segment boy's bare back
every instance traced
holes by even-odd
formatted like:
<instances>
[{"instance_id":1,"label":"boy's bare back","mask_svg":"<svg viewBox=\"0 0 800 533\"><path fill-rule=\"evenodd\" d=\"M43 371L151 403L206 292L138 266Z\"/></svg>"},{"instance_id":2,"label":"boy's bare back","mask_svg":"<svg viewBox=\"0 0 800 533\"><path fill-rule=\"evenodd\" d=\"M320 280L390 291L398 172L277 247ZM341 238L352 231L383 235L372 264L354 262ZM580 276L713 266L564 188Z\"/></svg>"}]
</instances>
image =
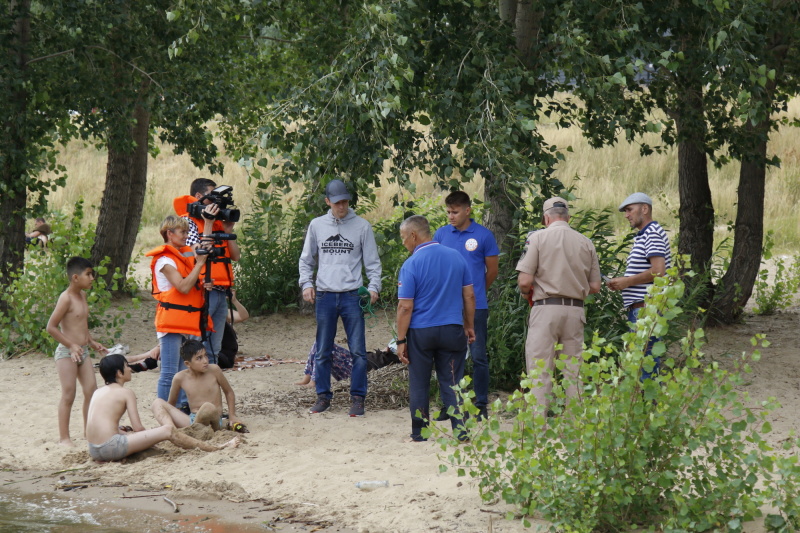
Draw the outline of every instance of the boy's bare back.
<instances>
[{"instance_id":1,"label":"boy's bare back","mask_svg":"<svg viewBox=\"0 0 800 533\"><path fill-rule=\"evenodd\" d=\"M89 407L86 434L86 438L88 442L99 445L105 442L118 432L119 423L126 411L128 410L132 425L141 426L136 409L136 397L134 392L116 384L100 387L94 394ZM143 427L133 427L137 431L143 430Z\"/></svg>"}]
</instances>

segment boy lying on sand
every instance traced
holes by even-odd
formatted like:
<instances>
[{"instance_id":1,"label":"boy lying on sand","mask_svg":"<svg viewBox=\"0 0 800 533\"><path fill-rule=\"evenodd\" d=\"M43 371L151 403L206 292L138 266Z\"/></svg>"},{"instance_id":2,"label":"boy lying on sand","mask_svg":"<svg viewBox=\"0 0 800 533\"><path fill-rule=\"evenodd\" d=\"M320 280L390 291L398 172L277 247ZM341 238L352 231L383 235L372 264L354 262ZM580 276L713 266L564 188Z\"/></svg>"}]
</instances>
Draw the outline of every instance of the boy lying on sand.
<instances>
[{"instance_id":1,"label":"boy lying on sand","mask_svg":"<svg viewBox=\"0 0 800 533\"><path fill-rule=\"evenodd\" d=\"M158 399L153 403L153 414L161 424L183 428L195 424L210 425L215 431L227 426L241 432L248 432L236 415L235 408L235 396L232 388L218 365L209 364L203 342L188 339L181 347L181 356L187 368L174 376L170 390L168 403ZM175 406L181 389L185 390L188 400L191 414L187 415ZM222 393L225 394L229 417L227 423L222 417Z\"/></svg>"},{"instance_id":2,"label":"boy lying on sand","mask_svg":"<svg viewBox=\"0 0 800 533\"><path fill-rule=\"evenodd\" d=\"M145 429L141 423L137 407L136 397L133 391L124 388L124 383L131 381L131 370L123 355L116 354L105 357L100 363L100 373L107 385L94 392L88 411L86 437L89 443L89 454L95 461L118 461L131 454L147 449L160 442L167 440L184 449L198 448L204 451L213 451L239 445L239 436L220 446L208 444L181 433L170 423L154 429ZM127 411L132 428L121 428L118 423Z\"/></svg>"}]
</instances>

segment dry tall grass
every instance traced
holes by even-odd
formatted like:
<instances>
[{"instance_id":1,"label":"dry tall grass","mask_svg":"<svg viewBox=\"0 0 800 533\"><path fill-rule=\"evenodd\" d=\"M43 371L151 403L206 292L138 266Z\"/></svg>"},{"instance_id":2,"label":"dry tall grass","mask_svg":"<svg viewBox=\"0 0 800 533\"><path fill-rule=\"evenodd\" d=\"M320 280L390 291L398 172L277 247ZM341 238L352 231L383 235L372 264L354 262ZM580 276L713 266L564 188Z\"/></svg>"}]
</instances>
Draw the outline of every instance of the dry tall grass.
<instances>
[{"instance_id":1,"label":"dry tall grass","mask_svg":"<svg viewBox=\"0 0 800 533\"><path fill-rule=\"evenodd\" d=\"M677 154L676 149L642 158L637 146L624 143L600 149L591 149L577 128L560 129L543 123L542 130L547 141L563 150L570 146L573 150L555 174L566 186L574 185L578 200L575 204L577 208L614 209L630 192L641 191L648 193L654 200L655 218L673 232L677 230L678 193L677 188ZM137 249L146 248L160 242L157 228L164 216L172 212L172 198L188 193L189 183L197 177L212 177L215 181L233 186L237 203L246 215L256 188L245 170L230 159L222 157L226 169L223 177L210 176L208 172L194 167L187 155L175 155L169 146L161 146L161 155L149 161L148 185L142 222ZM784 251L796 251L800 240L800 212L798 205L800 198L800 155L796 146L799 135L795 129L786 127L773 134L769 148L771 154L777 154L783 162L780 168L769 170L767 178L765 216L766 229L775 231L777 249ZM62 150L58 160L68 169L67 186L50 195L51 209L68 210L82 196L86 201L88 218L96 219L104 184L106 152L74 140ZM718 219L718 238L728 235L727 222L734 220L736 213L736 194L739 164L732 164L720 169L710 168L712 194ZM377 209L368 216L373 220L386 216L393 210L389 199L397 192L397 185L389 184L386 172L378 192ZM411 177L417 188L416 197L428 197L440 194L422 172L415 172ZM482 198L483 181L478 179L465 185L465 190L474 197ZM790 104L789 116L800 115L800 99ZM628 230L621 214L616 220L620 232ZM287 197L287 203L297 202L300 194L296 191Z\"/></svg>"}]
</instances>

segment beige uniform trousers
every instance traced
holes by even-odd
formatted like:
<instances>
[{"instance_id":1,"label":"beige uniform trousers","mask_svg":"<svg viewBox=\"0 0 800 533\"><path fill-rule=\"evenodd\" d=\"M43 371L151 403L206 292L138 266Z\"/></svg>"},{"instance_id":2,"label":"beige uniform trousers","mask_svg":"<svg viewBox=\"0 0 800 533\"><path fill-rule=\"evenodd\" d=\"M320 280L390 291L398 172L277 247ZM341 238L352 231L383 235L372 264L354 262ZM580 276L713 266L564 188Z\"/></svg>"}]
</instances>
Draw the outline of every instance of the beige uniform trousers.
<instances>
[{"instance_id":1,"label":"beige uniform trousers","mask_svg":"<svg viewBox=\"0 0 800 533\"><path fill-rule=\"evenodd\" d=\"M527 371L530 373L540 368L543 361L543 367L538 378L534 372L532 391L541 407L548 409L552 388L552 375L557 355L565 354L574 357L569 359L562 373L566 396L570 398L578 396L579 385L580 358L584 337L585 316L583 307L555 305L537 305L532 308L529 318L529 327L525 346ZM562 345L562 349L557 353L555 349L556 344Z\"/></svg>"}]
</instances>

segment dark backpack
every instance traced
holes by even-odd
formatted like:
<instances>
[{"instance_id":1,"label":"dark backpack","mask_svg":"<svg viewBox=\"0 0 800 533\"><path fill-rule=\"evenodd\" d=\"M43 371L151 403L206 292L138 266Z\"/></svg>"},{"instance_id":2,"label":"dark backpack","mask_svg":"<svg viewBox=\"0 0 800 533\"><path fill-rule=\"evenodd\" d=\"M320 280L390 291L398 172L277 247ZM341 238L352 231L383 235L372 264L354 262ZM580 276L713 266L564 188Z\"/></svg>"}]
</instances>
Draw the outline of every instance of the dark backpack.
<instances>
[{"instance_id":1,"label":"dark backpack","mask_svg":"<svg viewBox=\"0 0 800 533\"><path fill-rule=\"evenodd\" d=\"M223 336L220 351L218 355L218 366L224 369L232 368L234 366L236 355L239 350L237 334L231 324L226 321Z\"/></svg>"}]
</instances>

